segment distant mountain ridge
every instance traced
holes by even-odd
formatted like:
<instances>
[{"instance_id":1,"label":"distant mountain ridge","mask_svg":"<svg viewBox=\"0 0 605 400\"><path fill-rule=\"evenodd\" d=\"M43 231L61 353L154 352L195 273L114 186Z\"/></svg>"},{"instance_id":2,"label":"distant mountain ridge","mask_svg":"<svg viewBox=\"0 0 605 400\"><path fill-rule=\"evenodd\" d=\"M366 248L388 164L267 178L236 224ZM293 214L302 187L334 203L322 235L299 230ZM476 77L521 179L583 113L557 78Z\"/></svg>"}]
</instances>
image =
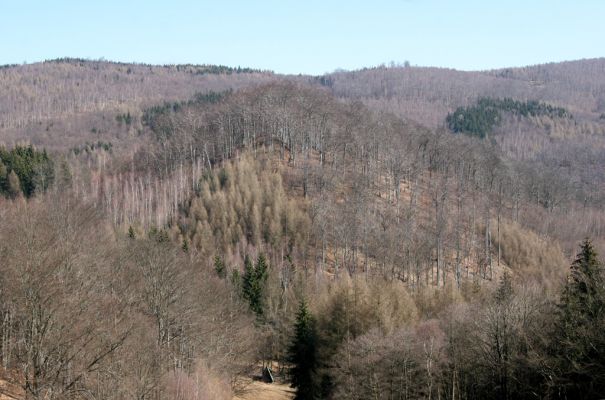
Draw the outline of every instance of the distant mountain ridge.
<instances>
[{"instance_id":1,"label":"distant mountain ridge","mask_svg":"<svg viewBox=\"0 0 605 400\"><path fill-rule=\"evenodd\" d=\"M392 113L406 120L413 121L432 129L445 127L446 116L462 106L472 105L480 98L510 98L522 101L539 101L567 109L576 118L576 122L590 125L584 131L600 132L605 125L605 58L592 59L472 72L444 68L399 66L391 67L382 66L352 71L341 71L318 76L299 76L283 75L247 68L207 65L155 65L69 58L60 58L39 63L20 65L7 65L0 68L0 142L11 143L22 139L44 146L57 146L53 129L72 137L66 144L78 144L83 133L92 131L94 140L108 139L101 134L108 120L114 120L117 114L140 114L144 108L169 102L185 101L200 93L234 90L270 82L290 80L326 87L337 97L347 101L361 101L373 110Z\"/></svg>"},{"instance_id":2,"label":"distant mountain ridge","mask_svg":"<svg viewBox=\"0 0 605 400\"><path fill-rule=\"evenodd\" d=\"M56 146L56 131L74 138L61 145L73 143L86 132L98 133L103 131L99 124L105 124L103 120L114 120L117 114L140 113L142 108L163 103L191 99L196 93L218 92L226 90L235 90L252 85L267 82L275 78L272 73L243 68L232 68L223 66L193 65L158 66L65 58L40 63L0 67L0 142L12 142L26 140L45 146Z\"/></svg>"},{"instance_id":3,"label":"distant mountain ridge","mask_svg":"<svg viewBox=\"0 0 605 400\"><path fill-rule=\"evenodd\" d=\"M431 127L441 126L447 114L457 107L471 104L481 97L512 98L520 100L536 100L567 108L575 115L596 120L605 110L605 58L592 59L546 64L517 68L507 68L488 71L471 72L429 67L379 67L347 72L336 72L313 79L318 83L331 88L336 95L345 98L361 100L372 108L387 110L403 117L411 118Z\"/></svg>"}]
</instances>

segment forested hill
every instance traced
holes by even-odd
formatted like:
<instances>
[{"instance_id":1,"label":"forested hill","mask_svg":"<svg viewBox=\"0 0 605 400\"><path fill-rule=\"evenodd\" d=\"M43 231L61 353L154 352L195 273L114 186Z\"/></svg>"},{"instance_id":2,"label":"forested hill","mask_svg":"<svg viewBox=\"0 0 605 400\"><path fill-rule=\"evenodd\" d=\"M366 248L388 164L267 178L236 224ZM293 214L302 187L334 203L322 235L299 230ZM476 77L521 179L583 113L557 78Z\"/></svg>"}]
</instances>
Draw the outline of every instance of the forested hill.
<instances>
[{"instance_id":1,"label":"forested hill","mask_svg":"<svg viewBox=\"0 0 605 400\"><path fill-rule=\"evenodd\" d=\"M317 78L317 82L330 87L337 96L361 100L374 108L389 110L401 116L413 119L429 126L437 126L441 125L447 113L459 106L469 105L481 97L509 97L521 100L539 100L568 108L573 114L595 120L605 111L605 58L545 64L520 68L510 68L490 71L470 72L428 67L382 66L354 71L336 72Z\"/></svg>"},{"instance_id":2,"label":"forested hill","mask_svg":"<svg viewBox=\"0 0 605 400\"><path fill-rule=\"evenodd\" d=\"M447 69L404 66L383 66L355 71L341 71L318 76L286 76L247 68L206 65L150 65L64 58L34 64L2 66L0 73L0 142L10 147L22 142L61 153L69 150L76 155L103 152L129 155L150 144L157 133L149 135L160 120L173 126L197 129L203 122L199 113L187 113L185 118L180 111L193 105L205 111L217 101L219 110L231 101L224 95L273 83L296 82L302 86L283 85L271 99L255 101L254 112L280 99L283 103L301 101L312 88L318 94L307 104L298 105L308 113L343 113L340 117L357 129L363 129L369 117L359 117L367 111L336 111L333 104L316 98L334 97L352 105L359 101L385 121L401 117L405 131L439 131L472 136L497 144L498 151L517 168L532 172L522 174L525 180L536 174L543 178L532 186L543 203L553 205L569 200L599 205L605 182L605 59L593 59L487 71L469 72ZM370 130L356 134L365 141L377 135ZM270 111L271 118L278 118L283 106ZM352 130L348 127L341 140L346 141ZM304 112L297 110L298 118L306 118Z\"/></svg>"},{"instance_id":3,"label":"forested hill","mask_svg":"<svg viewBox=\"0 0 605 400\"><path fill-rule=\"evenodd\" d=\"M53 148L72 146L84 142L117 135L112 124L117 114L139 114L142 108L165 102L179 101L193 97L197 93L218 92L230 89L234 90L273 79L273 72L246 68L209 65L157 65L133 64L66 58L32 64L0 66L0 142L11 142L21 140L29 140L35 144Z\"/></svg>"},{"instance_id":4,"label":"forested hill","mask_svg":"<svg viewBox=\"0 0 605 400\"><path fill-rule=\"evenodd\" d=\"M191 400L261 398L250 390L275 377L280 385L293 385L297 399L582 399L601 398L605 390L605 268L600 258L605 252L605 96L603 59L506 70L473 72L411 67L382 67L320 76L286 76L248 69L217 66L155 66L69 59L0 68L0 396L9 380L15 399Z\"/></svg>"},{"instance_id":5,"label":"forested hill","mask_svg":"<svg viewBox=\"0 0 605 400\"><path fill-rule=\"evenodd\" d=\"M287 76L247 68L206 65L150 65L64 58L33 64L0 66L0 140L8 143L24 139L49 147L57 146L56 135L68 135L63 141L72 145L77 143L74 137L81 136L91 140L91 136L108 137L102 134L112 129L104 119L114 119L117 113L139 115L142 108L164 103L190 99L197 93L220 92L284 79L302 81L327 87L338 97L349 100L360 100L373 109L390 112L432 128L443 126L447 115L458 107L471 105L481 98L510 98L523 101L540 101L564 108L576 117L577 122L588 124L587 130L600 130L605 122L605 59L593 59L487 71L469 72L440 68L400 66L367 68L356 71L340 71L316 77L302 76Z\"/></svg>"},{"instance_id":6,"label":"forested hill","mask_svg":"<svg viewBox=\"0 0 605 400\"><path fill-rule=\"evenodd\" d=\"M341 71L310 79L316 84L329 88L334 95L349 101L360 101L373 110L392 113L404 119L415 121L429 128L482 137L495 142L506 157L554 178L549 185L556 189L584 185L597 188L605 186L605 117L605 58L599 58L488 71L468 72L449 69L402 66L382 66L354 71Z\"/></svg>"}]
</instances>

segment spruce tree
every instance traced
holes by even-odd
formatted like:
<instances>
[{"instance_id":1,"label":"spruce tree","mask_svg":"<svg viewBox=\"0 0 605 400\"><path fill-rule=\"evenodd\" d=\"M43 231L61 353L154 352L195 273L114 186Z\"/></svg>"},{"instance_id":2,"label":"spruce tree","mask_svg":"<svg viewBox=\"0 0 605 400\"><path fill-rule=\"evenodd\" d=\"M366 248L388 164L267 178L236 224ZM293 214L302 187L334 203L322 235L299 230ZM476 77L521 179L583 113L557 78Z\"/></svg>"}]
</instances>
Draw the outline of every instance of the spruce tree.
<instances>
[{"instance_id":1,"label":"spruce tree","mask_svg":"<svg viewBox=\"0 0 605 400\"><path fill-rule=\"evenodd\" d=\"M563 291L558 309L554 335L551 345L551 354L553 358L553 390L564 397L582 399L599 398L605 395L605 334L605 293L603 268L590 241L586 239L581 245L581 249L572 265L568 280Z\"/></svg>"},{"instance_id":2,"label":"spruce tree","mask_svg":"<svg viewBox=\"0 0 605 400\"><path fill-rule=\"evenodd\" d=\"M253 287L253 299L252 308L255 313L260 316L264 313L266 284L268 279L268 265L265 257L263 253L259 254L255 268L255 284Z\"/></svg>"},{"instance_id":3,"label":"spruce tree","mask_svg":"<svg viewBox=\"0 0 605 400\"><path fill-rule=\"evenodd\" d=\"M264 291L264 284L267 280L268 276L268 265L265 256L261 253L258 257L255 269L256 278L260 285L259 288L261 292ZM258 293L261 294L263 293Z\"/></svg>"},{"instance_id":4,"label":"spruce tree","mask_svg":"<svg viewBox=\"0 0 605 400\"><path fill-rule=\"evenodd\" d=\"M7 187L8 171L6 167L2 162L0 158L0 194L3 193L7 192Z\"/></svg>"},{"instance_id":5,"label":"spruce tree","mask_svg":"<svg viewBox=\"0 0 605 400\"><path fill-rule=\"evenodd\" d=\"M214 264L215 270L217 274L220 279L224 279L226 276L226 270L225 265L221 258L217 255L214 260Z\"/></svg>"},{"instance_id":6,"label":"spruce tree","mask_svg":"<svg viewBox=\"0 0 605 400\"><path fill-rule=\"evenodd\" d=\"M248 255L246 255L244 261L244 271L242 281L242 294L243 298L249 302L252 308L252 300L254 296L253 294L254 288L256 284L255 282L256 276L253 263Z\"/></svg>"},{"instance_id":7,"label":"spruce tree","mask_svg":"<svg viewBox=\"0 0 605 400\"><path fill-rule=\"evenodd\" d=\"M291 386L297 390L295 400L308 400L320 398L320 387L316 373L317 367L317 336L314 318L309 311L306 303L303 298L300 304L294 328L294 336L288 352L288 360L293 366L290 371L291 381Z\"/></svg>"},{"instance_id":8,"label":"spruce tree","mask_svg":"<svg viewBox=\"0 0 605 400\"><path fill-rule=\"evenodd\" d=\"M261 316L264 312L264 299L266 283L268 278L268 265L264 254L259 254L256 265L253 264L250 258L246 255L244 262L244 273L242 281L242 295L249 303L251 310L259 316Z\"/></svg>"}]
</instances>

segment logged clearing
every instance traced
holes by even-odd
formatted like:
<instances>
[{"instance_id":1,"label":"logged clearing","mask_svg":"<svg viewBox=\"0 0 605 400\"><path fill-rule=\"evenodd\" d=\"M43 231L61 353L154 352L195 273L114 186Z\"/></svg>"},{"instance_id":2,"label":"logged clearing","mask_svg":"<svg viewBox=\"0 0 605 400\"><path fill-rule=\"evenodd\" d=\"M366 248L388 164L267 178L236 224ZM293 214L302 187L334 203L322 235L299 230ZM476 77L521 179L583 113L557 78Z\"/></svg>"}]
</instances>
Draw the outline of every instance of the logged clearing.
<instances>
[{"instance_id":1,"label":"logged clearing","mask_svg":"<svg viewBox=\"0 0 605 400\"><path fill-rule=\"evenodd\" d=\"M245 394L234 397L234 400L289 400L294 398L294 390L287 384L277 383L269 384L259 381L253 381L249 386L249 387Z\"/></svg>"}]
</instances>

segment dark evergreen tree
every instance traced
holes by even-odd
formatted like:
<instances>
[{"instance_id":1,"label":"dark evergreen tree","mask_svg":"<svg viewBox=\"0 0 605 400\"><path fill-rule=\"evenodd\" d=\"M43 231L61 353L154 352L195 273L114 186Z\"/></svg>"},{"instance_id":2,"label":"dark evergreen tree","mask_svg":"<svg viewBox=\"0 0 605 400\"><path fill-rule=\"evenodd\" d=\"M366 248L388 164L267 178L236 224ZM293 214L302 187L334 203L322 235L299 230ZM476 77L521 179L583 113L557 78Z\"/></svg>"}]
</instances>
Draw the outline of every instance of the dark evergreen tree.
<instances>
[{"instance_id":1,"label":"dark evergreen tree","mask_svg":"<svg viewBox=\"0 0 605 400\"><path fill-rule=\"evenodd\" d=\"M455 133L462 133L483 138L487 136L492 132L493 128L499 125L501 121L501 111L518 115L525 117L546 115L552 118L572 118L572 116L566 109L535 101L522 102L508 98L501 99L487 98L480 98L475 105L464 107L459 107L452 113L447 115L446 122L449 128Z\"/></svg>"},{"instance_id":2,"label":"dark evergreen tree","mask_svg":"<svg viewBox=\"0 0 605 400\"><path fill-rule=\"evenodd\" d=\"M295 399L300 400L320 399L320 386L317 381L317 336L314 318L308 309L306 302L304 300L300 303L294 328L294 336L289 349L288 360L293 366L290 371L291 379L291 386L297 390Z\"/></svg>"},{"instance_id":3,"label":"dark evergreen tree","mask_svg":"<svg viewBox=\"0 0 605 400\"><path fill-rule=\"evenodd\" d=\"M268 265L265 256L261 253L258 257L255 269L256 278L260 285L259 289L264 290L264 285L267 280L268 276Z\"/></svg>"},{"instance_id":4,"label":"dark evergreen tree","mask_svg":"<svg viewBox=\"0 0 605 400\"><path fill-rule=\"evenodd\" d=\"M136 238L136 234L134 228L131 226L129 226L128 232L128 236L130 239L134 239Z\"/></svg>"},{"instance_id":5,"label":"dark evergreen tree","mask_svg":"<svg viewBox=\"0 0 605 400\"><path fill-rule=\"evenodd\" d=\"M603 268L590 241L586 239L581 245L581 249L572 265L568 280L561 295L554 335L550 350L553 357L551 392L558 397L570 399L588 399L603 398L605 394L605 328L605 293Z\"/></svg>"},{"instance_id":6,"label":"dark evergreen tree","mask_svg":"<svg viewBox=\"0 0 605 400\"><path fill-rule=\"evenodd\" d=\"M0 160L7 170L7 177L10 178L10 174L14 172L20 183L20 190L26 197L30 197L37 192L43 192L53 183L54 177L54 165L46 151L38 151L32 146L17 146L10 150L0 147ZM7 186L10 182L6 182L3 189L1 186L0 189L6 194L9 189Z\"/></svg>"},{"instance_id":7,"label":"dark evergreen tree","mask_svg":"<svg viewBox=\"0 0 605 400\"><path fill-rule=\"evenodd\" d=\"M225 265L222 259L217 255L214 260L214 265L215 271L220 279L224 279L226 276L226 270Z\"/></svg>"},{"instance_id":8,"label":"dark evergreen tree","mask_svg":"<svg viewBox=\"0 0 605 400\"><path fill-rule=\"evenodd\" d=\"M1 160L0 161L0 193L6 193L8 190L8 171L5 165L3 164Z\"/></svg>"},{"instance_id":9,"label":"dark evergreen tree","mask_svg":"<svg viewBox=\"0 0 605 400\"><path fill-rule=\"evenodd\" d=\"M254 266L249 256L246 254L244 261L244 271L242 279L242 294L243 298L247 300L251 306L253 297L254 297L253 293L255 285L255 273Z\"/></svg>"},{"instance_id":10,"label":"dark evergreen tree","mask_svg":"<svg viewBox=\"0 0 605 400\"><path fill-rule=\"evenodd\" d=\"M260 316L264 313L264 301L266 282L268 278L268 265L265 256L260 254L255 266L247 255L244 261L244 273L242 281L242 292L243 296L249 303L251 310Z\"/></svg>"}]
</instances>

